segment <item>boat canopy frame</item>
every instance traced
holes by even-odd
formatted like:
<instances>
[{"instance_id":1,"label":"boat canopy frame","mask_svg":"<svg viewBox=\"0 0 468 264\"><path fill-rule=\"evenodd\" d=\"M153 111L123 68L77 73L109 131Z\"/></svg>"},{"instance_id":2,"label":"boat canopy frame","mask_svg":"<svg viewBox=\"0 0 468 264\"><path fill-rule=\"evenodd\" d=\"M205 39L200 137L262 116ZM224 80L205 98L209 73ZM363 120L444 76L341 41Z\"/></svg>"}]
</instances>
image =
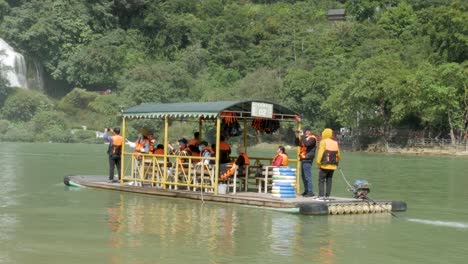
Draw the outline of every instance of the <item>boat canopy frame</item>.
<instances>
[{"instance_id":1,"label":"boat canopy frame","mask_svg":"<svg viewBox=\"0 0 468 264\"><path fill-rule=\"evenodd\" d=\"M181 118L198 118L202 117L206 119L213 119L222 115L223 112L232 112L237 114L237 118L241 119L246 118L253 118L252 113L252 103L257 103L261 105L272 105L273 115L270 119L284 121L294 121L299 115L295 112L281 105L267 101L256 100L254 101L229 101L207 102L168 103L162 103L158 104L154 103L144 103L127 109L122 112L122 116L129 119L140 118L162 118L166 117Z\"/></svg>"},{"instance_id":2,"label":"boat canopy frame","mask_svg":"<svg viewBox=\"0 0 468 264\"><path fill-rule=\"evenodd\" d=\"M122 123L122 136L126 139L126 121L134 119L157 119L164 120L164 177L166 180L167 166L166 158L175 156L168 154L168 141L169 119L178 120L198 119L200 137L202 137L201 133L203 124L202 120L216 120L216 130L215 171L214 193L218 195L219 161L219 157L220 151L219 146L221 131L221 122L223 117L232 117L234 112L236 118L244 121L244 139L244 146L247 147L247 129L246 122L258 118L274 120L281 122L296 122L296 129L301 129L301 119L299 114L282 105L268 101L262 100L246 100L242 101L193 102L165 103L144 103L121 111ZM121 171L123 175L125 171L125 155L133 155L130 153L125 153L125 143L122 148L122 154ZM297 179L296 184L296 192L299 192L299 182ZM297 171L299 172L300 164L296 162ZM124 176L122 175L120 183L123 184ZM166 189L166 184L162 184L163 188ZM132 170L134 169L132 160ZM299 147L297 151L299 154Z\"/></svg>"}]
</instances>

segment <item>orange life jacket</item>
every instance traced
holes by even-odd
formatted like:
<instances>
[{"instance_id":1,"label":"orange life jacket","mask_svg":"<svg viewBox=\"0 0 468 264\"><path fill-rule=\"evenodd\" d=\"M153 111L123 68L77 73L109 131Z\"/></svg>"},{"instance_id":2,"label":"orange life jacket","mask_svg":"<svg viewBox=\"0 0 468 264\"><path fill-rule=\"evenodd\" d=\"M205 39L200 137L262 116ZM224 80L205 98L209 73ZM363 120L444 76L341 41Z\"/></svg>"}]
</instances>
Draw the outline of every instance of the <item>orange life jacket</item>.
<instances>
[{"instance_id":1,"label":"orange life jacket","mask_svg":"<svg viewBox=\"0 0 468 264\"><path fill-rule=\"evenodd\" d=\"M281 162L279 166L288 166L289 160L288 156L287 155L283 153L280 153L276 155L273 159L272 165L273 164L274 166L275 161L278 157L282 157L282 158Z\"/></svg>"},{"instance_id":2,"label":"orange life jacket","mask_svg":"<svg viewBox=\"0 0 468 264\"><path fill-rule=\"evenodd\" d=\"M112 144L108 147L110 148L109 153L109 154L114 155L121 155L123 142L123 137L119 135L116 135L112 136Z\"/></svg>"},{"instance_id":3,"label":"orange life jacket","mask_svg":"<svg viewBox=\"0 0 468 264\"><path fill-rule=\"evenodd\" d=\"M219 160L220 163L229 163L230 161L230 152L231 150L229 144L228 145L225 141L221 141L219 144L220 155Z\"/></svg>"},{"instance_id":4,"label":"orange life jacket","mask_svg":"<svg viewBox=\"0 0 468 264\"><path fill-rule=\"evenodd\" d=\"M338 142L332 139L324 139L325 143L325 150L322 157L321 164L327 164L338 165L338 161L339 162L337 158L338 150Z\"/></svg>"},{"instance_id":5,"label":"orange life jacket","mask_svg":"<svg viewBox=\"0 0 468 264\"><path fill-rule=\"evenodd\" d=\"M211 147L207 146L206 146L201 150L200 155L202 157L204 152L206 151L210 152L210 153L212 157L216 154L215 153Z\"/></svg>"},{"instance_id":6,"label":"orange life jacket","mask_svg":"<svg viewBox=\"0 0 468 264\"><path fill-rule=\"evenodd\" d=\"M242 153L241 156L243 156L244 160L244 165L248 165L250 164L250 160L247 154L246 153Z\"/></svg>"},{"instance_id":7,"label":"orange life jacket","mask_svg":"<svg viewBox=\"0 0 468 264\"><path fill-rule=\"evenodd\" d=\"M191 151L189 147L186 147L185 149L178 151L177 155L182 156L190 156L192 155ZM179 162L183 163L187 163L188 161L188 159L184 158L179 158Z\"/></svg>"},{"instance_id":8,"label":"orange life jacket","mask_svg":"<svg viewBox=\"0 0 468 264\"><path fill-rule=\"evenodd\" d=\"M153 137L153 139L150 139L149 142L150 142L149 149L149 153L154 154L155 154L155 145L156 141Z\"/></svg>"},{"instance_id":9,"label":"orange life jacket","mask_svg":"<svg viewBox=\"0 0 468 264\"><path fill-rule=\"evenodd\" d=\"M155 149L154 153L152 154L159 155L164 155L164 149ZM169 163L169 158L166 158L166 162L171 165L167 165L169 166L173 165ZM161 163L162 163L162 160L160 160L160 157L157 157L158 162Z\"/></svg>"},{"instance_id":10,"label":"orange life jacket","mask_svg":"<svg viewBox=\"0 0 468 264\"><path fill-rule=\"evenodd\" d=\"M164 155L164 149L156 149L154 152L154 154L160 155Z\"/></svg>"},{"instance_id":11,"label":"orange life jacket","mask_svg":"<svg viewBox=\"0 0 468 264\"><path fill-rule=\"evenodd\" d=\"M190 146L190 145L198 147L199 146L199 142L198 140L194 138L195 139L190 140L187 145Z\"/></svg>"},{"instance_id":12,"label":"orange life jacket","mask_svg":"<svg viewBox=\"0 0 468 264\"><path fill-rule=\"evenodd\" d=\"M225 141L221 141L219 145L219 149L221 150L225 150L229 151L230 149L229 143L228 145Z\"/></svg>"},{"instance_id":13,"label":"orange life jacket","mask_svg":"<svg viewBox=\"0 0 468 264\"><path fill-rule=\"evenodd\" d=\"M301 145L299 157L301 158L299 159L305 159L306 157L307 152L307 148L301 140ZM311 139L312 137L316 142L317 140L317 138L313 135L311 135L306 138L307 141Z\"/></svg>"},{"instance_id":14,"label":"orange life jacket","mask_svg":"<svg viewBox=\"0 0 468 264\"><path fill-rule=\"evenodd\" d=\"M234 175L235 172L237 159L236 160L232 165L231 168L220 176L221 180L225 180L230 177ZM243 153L239 156L243 156L244 160L244 165L248 165L250 164L250 160L247 154Z\"/></svg>"},{"instance_id":15,"label":"orange life jacket","mask_svg":"<svg viewBox=\"0 0 468 264\"><path fill-rule=\"evenodd\" d=\"M136 142L135 149L135 153L141 153L141 149L145 147L145 146L148 141L148 139L146 138L139 138Z\"/></svg>"},{"instance_id":16,"label":"orange life jacket","mask_svg":"<svg viewBox=\"0 0 468 264\"><path fill-rule=\"evenodd\" d=\"M215 157L215 153L211 147L207 146L205 146L201 151L199 154L200 157L203 157L204 155L204 153L208 152L210 153L210 157L213 158ZM213 164L216 162L213 160L209 160L210 165L211 164Z\"/></svg>"}]
</instances>

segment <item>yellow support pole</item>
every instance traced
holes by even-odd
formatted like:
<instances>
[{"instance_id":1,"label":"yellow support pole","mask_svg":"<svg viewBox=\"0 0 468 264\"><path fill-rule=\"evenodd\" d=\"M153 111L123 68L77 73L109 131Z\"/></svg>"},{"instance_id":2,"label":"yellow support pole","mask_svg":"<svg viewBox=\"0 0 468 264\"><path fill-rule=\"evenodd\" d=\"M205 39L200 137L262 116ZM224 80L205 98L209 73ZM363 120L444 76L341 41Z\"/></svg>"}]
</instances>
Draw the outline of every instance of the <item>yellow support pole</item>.
<instances>
[{"instance_id":1,"label":"yellow support pole","mask_svg":"<svg viewBox=\"0 0 468 264\"><path fill-rule=\"evenodd\" d=\"M200 116L198 119L199 129L198 127L199 136L200 141L203 137L202 130L202 121Z\"/></svg>"},{"instance_id":2,"label":"yellow support pole","mask_svg":"<svg viewBox=\"0 0 468 264\"><path fill-rule=\"evenodd\" d=\"M216 152L215 150L216 154L215 153L216 158L215 165L216 165L215 170L215 184L214 189L215 195L218 195L218 186L219 170L220 148L220 144L221 118L218 114L216 121Z\"/></svg>"},{"instance_id":3,"label":"yellow support pole","mask_svg":"<svg viewBox=\"0 0 468 264\"><path fill-rule=\"evenodd\" d=\"M123 141L122 145L121 154L121 166L120 185L123 185L123 181L125 170L124 171L125 165L125 146L126 130L126 126L125 117L122 117L122 129L121 129Z\"/></svg>"},{"instance_id":4,"label":"yellow support pole","mask_svg":"<svg viewBox=\"0 0 468 264\"><path fill-rule=\"evenodd\" d=\"M245 148L246 153L248 153L247 150L247 127L246 123L247 125L247 120L245 119L243 119L243 127L244 127L243 131L244 129L243 134L243 145Z\"/></svg>"},{"instance_id":5,"label":"yellow support pole","mask_svg":"<svg viewBox=\"0 0 468 264\"><path fill-rule=\"evenodd\" d=\"M300 151L300 146L297 146L297 155L296 172L296 184L295 189L296 187L296 193L299 194L300 192L300 179L302 178L301 175L302 171L301 170ZM297 123L297 130L301 130L302 128L301 123L299 120Z\"/></svg>"},{"instance_id":6,"label":"yellow support pole","mask_svg":"<svg viewBox=\"0 0 468 264\"><path fill-rule=\"evenodd\" d=\"M167 176L167 172L168 170L167 167L167 163L168 157L167 159L168 151L168 142L169 144L168 137L168 128L169 124L168 120L168 116L166 114L164 121L164 163L163 182L163 189L165 189L167 188L166 183L168 174Z\"/></svg>"}]
</instances>

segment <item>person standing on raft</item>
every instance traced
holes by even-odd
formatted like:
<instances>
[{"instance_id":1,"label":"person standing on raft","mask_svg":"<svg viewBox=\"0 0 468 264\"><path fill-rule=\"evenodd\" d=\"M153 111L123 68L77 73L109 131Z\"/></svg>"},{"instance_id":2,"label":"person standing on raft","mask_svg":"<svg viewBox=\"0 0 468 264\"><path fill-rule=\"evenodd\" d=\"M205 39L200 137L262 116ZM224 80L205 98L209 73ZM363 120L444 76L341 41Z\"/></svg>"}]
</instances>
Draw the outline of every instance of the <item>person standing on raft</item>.
<instances>
[{"instance_id":1,"label":"person standing on raft","mask_svg":"<svg viewBox=\"0 0 468 264\"><path fill-rule=\"evenodd\" d=\"M301 165L301 176L303 181L304 187L304 191L302 195L305 197L314 197L315 195L313 191L312 164L315 154L316 144L317 140L315 136L311 133L310 129L304 129L304 131L300 130L296 131L296 136L295 141L296 145L300 147L299 157Z\"/></svg>"},{"instance_id":2,"label":"person standing on raft","mask_svg":"<svg viewBox=\"0 0 468 264\"><path fill-rule=\"evenodd\" d=\"M341 158L338 143L338 142L332 138L333 132L329 127L323 130L316 161L319 169L319 178L318 182L319 188L319 199L323 198L327 199L331 193L332 183L332 179L334 172L337 168L339 162ZM326 190L324 194L324 184L326 181Z\"/></svg>"},{"instance_id":3,"label":"person standing on raft","mask_svg":"<svg viewBox=\"0 0 468 264\"><path fill-rule=\"evenodd\" d=\"M120 134L120 128L115 128L112 130L108 128L105 128L103 138L110 143L109 145L107 153L109 156L109 182L117 182L117 180L114 180L114 167L117 167L118 177L117 175L119 181L121 178L121 155L123 142L123 138ZM109 135L112 131L114 135Z\"/></svg>"}]
</instances>

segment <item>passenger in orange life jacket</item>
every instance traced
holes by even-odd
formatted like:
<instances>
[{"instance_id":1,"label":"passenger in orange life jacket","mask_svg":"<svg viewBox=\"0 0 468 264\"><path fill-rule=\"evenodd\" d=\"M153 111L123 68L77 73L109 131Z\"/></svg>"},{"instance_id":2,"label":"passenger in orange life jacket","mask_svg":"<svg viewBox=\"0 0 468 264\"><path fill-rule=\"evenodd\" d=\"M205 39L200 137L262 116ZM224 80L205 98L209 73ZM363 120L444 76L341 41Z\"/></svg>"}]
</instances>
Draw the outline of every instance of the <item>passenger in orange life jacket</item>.
<instances>
[{"instance_id":1,"label":"passenger in orange life jacket","mask_svg":"<svg viewBox=\"0 0 468 264\"><path fill-rule=\"evenodd\" d=\"M110 143L107 152L109 156L109 182L117 182L117 180L114 180L114 167L117 167L118 179L119 181L121 178L121 160L122 146L124 141L120 133L120 128L114 128L113 131L109 128L105 128L103 138ZM112 131L114 135L111 135Z\"/></svg>"},{"instance_id":2,"label":"passenger in orange life jacket","mask_svg":"<svg viewBox=\"0 0 468 264\"><path fill-rule=\"evenodd\" d=\"M158 144L155 149L153 153L153 154L158 155L164 155L164 148L163 144ZM172 166L172 162L171 164L168 157L166 160L166 162L168 167L170 167ZM163 159L161 157L157 157L157 159L159 163L163 163Z\"/></svg>"},{"instance_id":3,"label":"passenger in orange life jacket","mask_svg":"<svg viewBox=\"0 0 468 264\"><path fill-rule=\"evenodd\" d=\"M240 176L244 176L244 166L250 164L250 160L248 156L245 152L245 147L239 147L237 151L238 152L238 156L235 160L231 167L228 170L221 174L220 179L221 180L226 180L230 177L234 175L236 169L238 168L238 175Z\"/></svg>"},{"instance_id":4,"label":"passenger in orange life jacket","mask_svg":"<svg viewBox=\"0 0 468 264\"><path fill-rule=\"evenodd\" d=\"M154 133L151 131L149 131L148 134L149 146L148 153L150 154L154 154L154 153L156 149L156 139L154 137Z\"/></svg>"},{"instance_id":5,"label":"passenger in orange life jacket","mask_svg":"<svg viewBox=\"0 0 468 264\"><path fill-rule=\"evenodd\" d=\"M164 155L164 146L162 144L158 144L155 149L153 153L159 155Z\"/></svg>"},{"instance_id":6,"label":"passenger in orange life jacket","mask_svg":"<svg viewBox=\"0 0 468 264\"><path fill-rule=\"evenodd\" d=\"M219 159L219 163L223 164L224 163L230 163L231 161L230 157L231 153L231 149L228 143L226 142L225 141L225 137L221 135L219 145L220 155Z\"/></svg>"},{"instance_id":7,"label":"passenger in orange life jacket","mask_svg":"<svg viewBox=\"0 0 468 264\"><path fill-rule=\"evenodd\" d=\"M214 152L212 148L207 144L209 143L205 141L201 141L199 145L200 157L202 157L202 161L200 161L198 165L201 165L201 162L208 165L208 164L212 164L215 162L212 160L208 160L203 158L210 158L214 156Z\"/></svg>"},{"instance_id":8,"label":"passenger in orange life jacket","mask_svg":"<svg viewBox=\"0 0 468 264\"><path fill-rule=\"evenodd\" d=\"M311 171L312 164L315 154L316 144L317 140L315 136L311 133L310 129L304 129L304 131L300 130L296 131L296 135L295 142L297 146L300 146L300 152L299 157L301 164L301 176L303 181L304 187L304 191L302 195L305 197L314 197L313 186L312 169Z\"/></svg>"},{"instance_id":9,"label":"passenger in orange life jacket","mask_svg":"<svg viewBox=\"0 0 468 264\"><path fill-rule=\"evenodd\" d=\"M187 139L183 138L182 138L178 140L179 147L178 151L177 149L176 151L172 145L169 145L170 153L174 155L183 156L192 156L192 153L189 147L188 148L188 143ZM181 158L179 161L183 163L189 162L188 161L188 159Z\"/></svg>"},{"instance_id":10,"label":"passenger in orange life jacket","mask_svg":"<svg viewBox=\"0 0 468 264\"><path fill-rule=\"evenodd\" d=\"M332 182L332 178L335 170L336 170L341 159L338 142L332 138L333 132L331 129L327 128L322 132L322 139L320 143L316 161L319 168L319 198L327 198L331 195ZM324 184L326 181L326 190L324 194Z\"/></svg>"},{"instance_id":11,"label":"passenger in orange life jacket","mask_svg":"<svg viewBox=\"0 0 468 264\"><path fill-rule=\"evenodd\" d=\"M191 151L193 156L200 156L199 143L200 145L200 134L199 132L195 132L194 134L194 138L188 142L188 147L189 147Z\"/></svg>"},{"instance_id":12,"label":"passenger in orange life jacket","mask_svg":"<svg viewBox=\"0 0 468 264\"><path fill-rule=\"evenodd\" d=\"M272 166L288 166L289 160L287 155L283 146L279 146L277 150L277 154L276 155L273 159L272 162Z\"/></svg>"},{"instance_id":13,"label":"passenger in orange life jacket","mask_svg":"<svg viewBox=\"0 0 468 264\"><path fill-rule=\"evenodd\" d=\"M145 154L149 153L150 143L150 141L148 137L149 131L144 128L142 129L140 129L139 132L140 132L137 139L135 143L135 149L134 153L137 154Z\"/></svg>"}]
</instances>

